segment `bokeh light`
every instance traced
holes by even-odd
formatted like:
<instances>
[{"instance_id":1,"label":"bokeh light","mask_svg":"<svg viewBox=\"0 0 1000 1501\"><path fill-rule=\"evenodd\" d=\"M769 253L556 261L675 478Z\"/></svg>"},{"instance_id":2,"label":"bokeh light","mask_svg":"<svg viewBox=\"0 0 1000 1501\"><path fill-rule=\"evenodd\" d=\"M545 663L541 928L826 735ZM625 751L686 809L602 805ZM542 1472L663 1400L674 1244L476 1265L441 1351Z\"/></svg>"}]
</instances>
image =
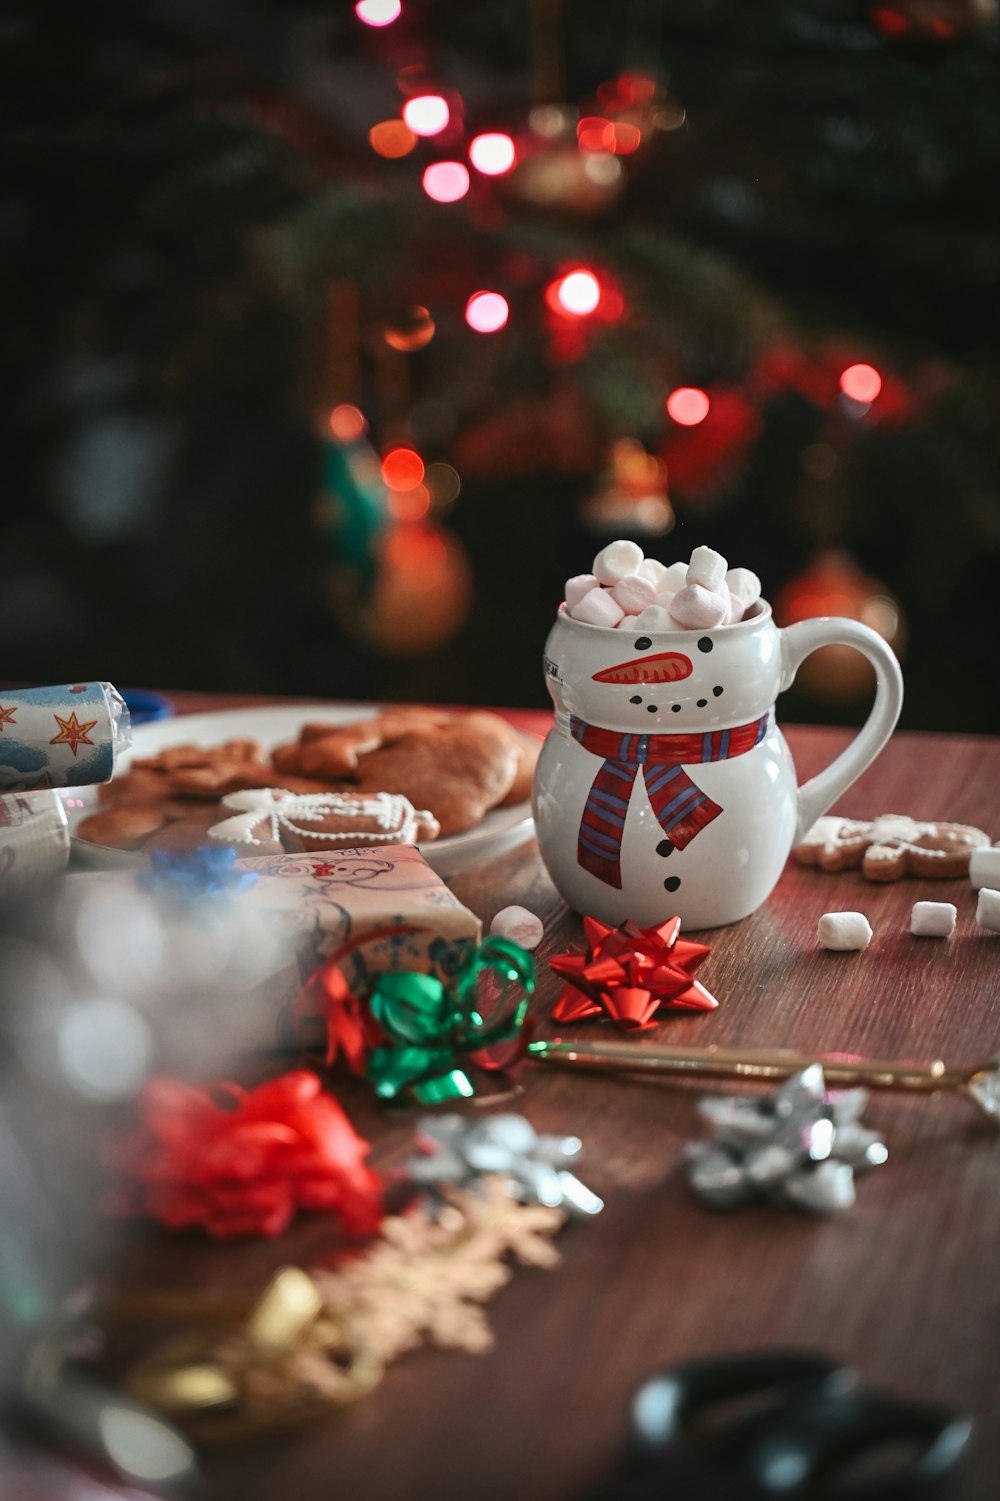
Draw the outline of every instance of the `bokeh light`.
<instances>
[{"instance_id":1,"label":"bokeh light","mask_svg":"<svg viewBox=\"0 0 1000 1501\"><path fill-rule=\"evenodd\" d=\"M459 474L452 465L440 461L428 465L425 474L425 482L430 491L433 504L439 508L444 508L452 504L457 498L461 490L461 480Z\"/></svg>"},{"instance_id":2,"label":"bokeh light","mask_svg":"<svg viewBox=\"0 0 1000 1501\"><path fill-rule=\"evenodd\" d=\"M381 468L383 480L390 489L401 491L413 490L422 483L424 476L424 464L418 453L410 448L402 446L389 450L383 458Z\"/></svg>"},{"instance_id":3,"label":"bokeh light","mask_svg":"<svg viewBox=\"0 0 1000 1501\"><path fill-rule=\"evenodd\" d=\"M468 170L462 163L451 161L433 163L426 168L422 180L423 189L429 197L438 202L445 203L455 202L465 196L469 189L470 179Z\"/></svg>"},{"instance_id":4,"label":"bokeh light","mask_svg":"<svg viewBox=\"0 0 1000 1501\"><path fill-rule=\"evenodd\" d=\"M428 514L431 504L431 494L426 484L421 483L407 490L391 490L388 499L388 508L390 513L396 520L406 522L420 521Z\"/></svg>"},{"instance_id":5,"label":"bokeh light","mask_svg":"<svg viewBox=\"0 0 1000 1501\"><path fill-rule=\"evenodd\" d=\"M480 333L491 333L499 330L508 322L509 306L505 298L499 293L487 291L475 293L468 301L465 312L466 321L473 330Z\"/></svg>"},{"instance_id":6,"label":"bokeh light","mask_svg":"<svg viewBox=\"0 0 1000 1501\"><path fill-rule=\"evenodd\" d=\"M445 129L449 122L450 112L447 101L441 95L429 94L416 96L407 101L403 108L402 115L406 126L418 136L429 137L436 135Z\"/></svg>"},{"instance_id":7,"label":"bokeh light","mask_svg":"<svg viewBox=\"0 0 1000 1501\"><path fill-rule=\"evenodd\" d=\"M666 410L672 420L682 426L695 426L707 417L710 407L709 396L700 388L677 388L666 398Z\"/></svg>"},{"instance_id":8,"label":"bokeh light","mask_svg":"<svg viewBox=\"0 0 1000 1501\"><path fill-rule=\"evenodd\" d=\"M355 11L358 17L364 24L378 28L389 25L399 17L402 9L401 0L357 0Z\"/></svg>"},{"instance_id":9,"label":"bokeh light","mask_svg":"<svg viewBox=\"0 0 1000 1501\"><path fill-rule=\"evenodd\" d=\"M345 443L355 442L362 437L367 427L366 419L358 407L348 403L340 403L331 411L328 421L329 428L334 437Z\"/></svg>"},{"instance_id":10,"label":"bokeh light","mask_svg":"<svg viewBox=\"0 0 1000 1501\"><path fill-rule=\"evenodd\" d=\"M420 305L415 305L384 328L383 337L388 346L402 352L411 353L423 348L433 339L436 330L435 323L428 309Z\"/></svg>"},{"instance_id":11,"label":"bokeh light","mask_svg":"<svg viewBox=\"0 0 1000 1501\"><path fill-rule=\"evenodd\" d=\"M469 156L473 166L483 175L498 176L507 172L514 166L516 159L516 148L513 140L508 134L492 132L480 134L473 138L469 145Z\"/></svg>"},{"instance_id":12,"label":"bokeh light","mask_svg":"<svg viewBox=\"0 0 1000 1501\"><path fill-rule=\"evenodd\" d=\"M550 284L546 294L549 305L557 311L576 317L586 316L595 311L601 300L601 289L596 277L590 271L578 270L565 275Z\"/></svg>"},{"instance_id":13,"label":"bokeh light","mask_svg":"<svg viewBox=\"0 0 1000 1501\"><path fill-rule=\"evenodd\" d=\"M370 144L377 154L388 159L398 159L406 156L416 148L418 136L401 119L390 119L378 123L369 130L368 137Z\"/></svg>"},{"instance_id":14,"label":"bokeh light","mask_svg":"<svg viewBox=\"0 0 1000 1501\"><path fill-rule=\"evenodd\" d=\"M875 400L882 388L882 380L878 371L869 364L859 363L845 369L840 376L840 388L848 398L859 403L868 404Z\"/></svg>"}]
</instances>

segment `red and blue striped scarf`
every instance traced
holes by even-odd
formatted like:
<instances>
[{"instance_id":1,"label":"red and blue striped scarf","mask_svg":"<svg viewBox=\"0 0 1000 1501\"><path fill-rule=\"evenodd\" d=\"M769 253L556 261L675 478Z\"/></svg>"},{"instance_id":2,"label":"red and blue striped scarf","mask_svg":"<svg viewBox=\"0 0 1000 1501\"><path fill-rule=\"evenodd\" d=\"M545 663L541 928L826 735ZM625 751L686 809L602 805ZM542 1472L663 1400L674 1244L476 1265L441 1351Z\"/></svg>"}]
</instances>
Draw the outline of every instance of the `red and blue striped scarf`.
<instances>
[{"instance_id":1,"label":"red and blue striped scarf","mask_svg":"<svg viewBox=\"0 0 1000 1501\"><path fill-rule=\"evenodd\" d=\"M621 889L621 840L635 775L641 766L649 802L663 831L677 848L683 849L723 809L697 787L682 769L683 765L722 761L744 754L762 741L768 727L769 713L750 723L719 731L672 734L631 734L600 728L571 716L570 733L586 750L604 759L589 792L582 815L578 843L578 863L605 884Z\"/></svg>"}]
</instances>

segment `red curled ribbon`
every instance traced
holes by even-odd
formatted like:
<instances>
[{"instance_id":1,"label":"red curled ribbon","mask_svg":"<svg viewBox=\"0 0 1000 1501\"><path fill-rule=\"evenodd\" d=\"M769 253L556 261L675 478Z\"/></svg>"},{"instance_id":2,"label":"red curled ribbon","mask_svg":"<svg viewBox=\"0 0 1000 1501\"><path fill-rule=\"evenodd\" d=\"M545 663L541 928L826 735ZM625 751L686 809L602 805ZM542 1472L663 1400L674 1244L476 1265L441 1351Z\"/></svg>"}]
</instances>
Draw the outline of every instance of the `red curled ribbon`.
<instances>
[{"instance_id":1,"label":"red curled ribbon","mask_svg":"<svg viewBox=\"0 0 1000 1501\"><path fill-rule=\"evenodd\" d=\"M716 1009L718 1002L702 984L693 978L693 972L711 952L709 946L680 938L681 919L675 916L657 927L641 928L629 921L614 929L586 916L582 921L589 946L586 954L567 953L550 958L551 968L567 982L551 1015L559 1022L574 1022L602 1013L626 1030L641 1030L652 1026L661 1007L700 1011Z\"/></svg>"},{"instance_id":2,"label":"red curled ribbon","mask_svg":"<svg viewBox=\"0 0 1000 1501\"><path fill-rule=\"evenodd\" d=\"M215 1238L281 1234L298 1209L335 1212L345 1230L352 1235L375 1234L382 1215L380 1178L365 1164L369 1143L357 1135L336 1099L324 1092L318 1077L299 1069L248 1091L229 1081L198 1089L173 1078L150 1079L139 1100L139 1127L111 1145L111 1164L123 1175L112 1211L151 1217L172 1230L200 1227Z\"/></svg>"}]
</instances>

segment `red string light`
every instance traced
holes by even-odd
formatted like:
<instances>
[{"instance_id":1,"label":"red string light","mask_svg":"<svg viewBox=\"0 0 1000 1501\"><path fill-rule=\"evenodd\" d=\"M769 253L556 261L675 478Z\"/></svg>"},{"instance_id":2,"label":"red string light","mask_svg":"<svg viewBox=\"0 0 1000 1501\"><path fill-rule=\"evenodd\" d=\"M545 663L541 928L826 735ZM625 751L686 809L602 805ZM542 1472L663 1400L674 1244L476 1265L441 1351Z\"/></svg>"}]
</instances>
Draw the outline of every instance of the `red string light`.
<instances>
[{"instance_id":1,"label":"red string light","mask_svg":"<svg viewBox=\"0 0 1000 1501\"><path fill-rule=\"evenodd\" d=\"M673 421L682 426L696 426L707 417L710 407L709 396L700 388L677 388L666 398L666 411Z\"/></svg>"}]
</instances>

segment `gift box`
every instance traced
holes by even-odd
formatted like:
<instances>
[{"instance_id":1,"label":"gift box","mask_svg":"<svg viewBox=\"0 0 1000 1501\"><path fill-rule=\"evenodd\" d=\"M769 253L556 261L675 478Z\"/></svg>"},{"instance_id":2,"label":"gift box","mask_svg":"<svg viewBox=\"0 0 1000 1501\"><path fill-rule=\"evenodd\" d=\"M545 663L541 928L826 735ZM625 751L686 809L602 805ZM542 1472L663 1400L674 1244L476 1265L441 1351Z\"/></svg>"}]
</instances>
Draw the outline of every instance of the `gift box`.
<instances>
[{"instance_id":1,"label":"gift box","mask_svg":"<svg viewBox=\"0 0 1000 1501\"><path fill-rule=\"evenodd\" d=\"M479 944L483 932L480 920L461 904L414 846L379 846L297 855L284 854L238 860L234 869L254 872L259 879L240 898L256 907L269 925L282 931L294 947L303 980L325 961L335 956L352 991L363 994L372 975L394 970L420 971L447 978L466 946ZM287 1016L279 1026L279 1038L288 1041Z\"/></svg>"}]
</instances>

